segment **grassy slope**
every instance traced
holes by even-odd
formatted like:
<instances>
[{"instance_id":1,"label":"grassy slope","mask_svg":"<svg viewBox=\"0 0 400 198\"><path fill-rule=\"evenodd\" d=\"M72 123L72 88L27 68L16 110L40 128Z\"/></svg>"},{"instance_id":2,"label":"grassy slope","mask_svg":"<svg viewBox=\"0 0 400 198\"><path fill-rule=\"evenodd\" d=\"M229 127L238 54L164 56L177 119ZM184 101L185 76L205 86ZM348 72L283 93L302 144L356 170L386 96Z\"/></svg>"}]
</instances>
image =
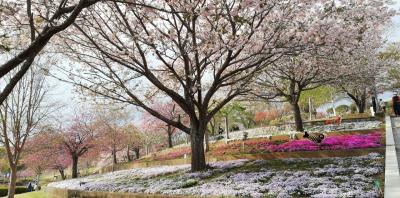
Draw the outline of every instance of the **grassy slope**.
<instances>
[{"instance_id":1,"label":"grassy slope","mask_svg":"<svg viewBox=\"0 0 400 198\"><path fill-rule=\"evenodd\" d=\"M48 198L48 197L44 191L38 191L34 192L20 194L15 196L15 198Z\"/></svg>"}]
</instances>

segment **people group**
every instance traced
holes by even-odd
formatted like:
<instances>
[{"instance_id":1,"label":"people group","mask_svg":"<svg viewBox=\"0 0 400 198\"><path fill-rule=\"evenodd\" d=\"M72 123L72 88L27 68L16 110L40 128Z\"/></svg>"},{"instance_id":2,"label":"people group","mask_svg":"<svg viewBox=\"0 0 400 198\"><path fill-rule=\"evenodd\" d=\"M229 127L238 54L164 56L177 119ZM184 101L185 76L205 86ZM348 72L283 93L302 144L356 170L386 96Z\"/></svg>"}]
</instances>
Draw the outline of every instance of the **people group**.
<instances>
[{"instance_id":1,"label":"people group","mask_svg":"<svg viewBox=\"0 0 400 198\"><path fill-rule=\"evenodd\" d=\"M40 188L37 181L36 180L32 182L29 182L27 186L27 191L30 192L40 190L39 188Z\"/></svg>"}]
</instances>

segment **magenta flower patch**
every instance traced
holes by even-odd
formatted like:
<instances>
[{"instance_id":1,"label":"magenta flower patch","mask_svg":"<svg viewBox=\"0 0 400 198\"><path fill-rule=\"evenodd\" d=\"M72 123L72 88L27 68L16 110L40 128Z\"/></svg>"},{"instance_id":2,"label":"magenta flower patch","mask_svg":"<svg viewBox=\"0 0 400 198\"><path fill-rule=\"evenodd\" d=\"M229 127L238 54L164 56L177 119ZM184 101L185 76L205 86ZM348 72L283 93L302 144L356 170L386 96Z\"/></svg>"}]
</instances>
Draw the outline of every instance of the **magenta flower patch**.
<instances>
[{"instance_id":1,"label":"magenta flower patch","mask_svg":"<svg viewBox=\"0 0 400 198\"><path fill-rule=\"evenodd\" d=\"M265 146L263 149L273 152L296 151L305 151L328 150L351 149L369 148L381 147L380 139L381 141L381 136L379 132L363 135L350 135L336 136L328 137L323 140L321 144L318 144L309 140L304 139L302 140L295 140L287 142L282 144L276 145L270 144Z\"/></svg>"}]
</instances>

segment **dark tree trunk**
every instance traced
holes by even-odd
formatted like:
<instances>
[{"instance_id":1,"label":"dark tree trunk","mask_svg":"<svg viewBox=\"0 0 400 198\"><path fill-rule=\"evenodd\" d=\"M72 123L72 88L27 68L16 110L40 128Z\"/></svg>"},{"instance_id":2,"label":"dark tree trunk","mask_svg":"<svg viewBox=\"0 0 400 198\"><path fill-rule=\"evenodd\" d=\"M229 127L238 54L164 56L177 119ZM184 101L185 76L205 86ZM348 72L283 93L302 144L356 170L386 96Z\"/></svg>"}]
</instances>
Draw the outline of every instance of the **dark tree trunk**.
<instances>
[{"instance_id":1,"label":"dark tree trunk","mask_svg":"<svg viewBox=\"0 0 400 198\"><path fill-rule=\"evenodd\" d=\"M130 146L127 146L127 150L126 155L128 162L131 162L132 160L132 159L130 155Z\"/></svg>"},{"instance_id":2,"label":"dark tree trunk","mask_svg":"<svg viewBox=\"0 0 400 198\"><path fill-rule=\"evenodd\" d=\"M16 183L17 177L17 171L16 166L12 166L11 168L10 166L10 173L11 171L10 175L8 188L8 192L7 197L10 198L14 198L15 192Z\"/></svg>"},{"instance_id":3,"label":"dark tree trunk","mask_svg":"<svg viewBox=\"0 0 400 198\"><path fill-rule=\"evenodd\" d=\"M77 178L78 176L78 161L79 157L76 155L72 155L72 178Z\"/></svg>"},{"instance_id":4,"label":"dark tree trunk","mask_svg":"<svg viewBox=\"0 0 400 198\"><path fill-rule=\"evenodd\" d=\"M207 168L205 160L204 143L204 136L206 128L206 125L200 124L191 124L191 171L193 172L205 170Z\"/></svg>"},{"instance_id":5,"label":"dark tree trunk","mask_svg":"<svg viewBox=\"0 0 400 198\"><path fill-rule=\"evenodd\" d=\"M64 169L58 169L61 177L63 181L64 180L66 179L65 176Z\"/></svg>"},{"instance_id":6,"label":"dark tree trunk","mask_svg":"<svg viewBox=\"0 0 400 198\"><path fill-rule=\"evenodd\" d=\"M136 159L139 159L140 157L140 150L137 146L135 149L134 147L135 156L136 154Z\"/></svg>"},{"instance_id":7,"label":"dark tree trunk","mask_svg":"<svg viewBox=\"0 0 400 198\"><path fill-rule=\"evenodd\" d=\"M208 152L209 150L209 132L207 129L205 132L205 151Z\"/></svg>"},{"instance_id":8,"label":"dark tree trunk","mask_svg":"<svg viewBox=\"0 0 400 198\"><path fill-rule=\"evenodd\" d=\"M112 151L113 164L117 164L117 158L115 146L114 147Z\"/></svg>"},{"instance_id":9,"label":"dark tree trunk","mask_svg":"<svg viewBox=\"0 0 400 198\"><path fill-rule=\"evenodd\" d=\"M353 100L356 105L358 109L358 113L363 113L365 112L366 102L366 90L363 90L361 94L354 94L354 95L351 93L346 91L347 95Z\"/></svg>"},{"instance_id":10,"label":"dark tree trunk","mask_svg":"<svg viewBox=\"0 0 400 198\"><path fill-rule=\"evenodd\" d=\"M173 132L173 128L169 125L168 126L168 132L167 130L168 138L168 146L169 148L173 148L172 137Z\"/></svg>"},{"instance_id":11,"label":"dark tree trunk","mask_svg":"<svg viewBox=\"0 0 400 198\"><path fill-rule=\"evenodd\" d=\"M295 124L296 131L304 131L302 118L301 117L300 107L299 107L298 103L292 103L291 106L292 104L292 109L294 114Z\"/></svg>"},{"instance_id":12,"label":"dark tree trunk","mask_svg":"<svg viewBox=\"0 0 400 198\"><path fill-rule=\"evenodd\" d=\"M356 103L358 109L358 113L363 113L365 112L366 100L364 99L362 99L357 102Z\"/></svg>"}]
</instances>

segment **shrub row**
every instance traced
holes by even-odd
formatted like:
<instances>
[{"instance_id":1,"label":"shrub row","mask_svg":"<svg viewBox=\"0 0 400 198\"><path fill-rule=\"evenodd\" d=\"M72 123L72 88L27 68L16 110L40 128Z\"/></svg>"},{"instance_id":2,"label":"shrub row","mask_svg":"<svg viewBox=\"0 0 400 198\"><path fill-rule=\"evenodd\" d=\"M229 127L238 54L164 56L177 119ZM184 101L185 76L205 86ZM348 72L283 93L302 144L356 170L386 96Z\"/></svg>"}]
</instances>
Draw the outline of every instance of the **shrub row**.
<instances>
[{"instance_id":1,"label":"shrub row","mask_svg":"<svg viewBox=\"0 0 400 198\"><path fill-rule=\"evenodd\" d=\"M23 186L17 186L15 190L15 194L19 194L28 192L27 191L27 188ZM7 196L8 191L8 187L6 186L0 186L0 197Z\"/></svg>"}]
</instances>

